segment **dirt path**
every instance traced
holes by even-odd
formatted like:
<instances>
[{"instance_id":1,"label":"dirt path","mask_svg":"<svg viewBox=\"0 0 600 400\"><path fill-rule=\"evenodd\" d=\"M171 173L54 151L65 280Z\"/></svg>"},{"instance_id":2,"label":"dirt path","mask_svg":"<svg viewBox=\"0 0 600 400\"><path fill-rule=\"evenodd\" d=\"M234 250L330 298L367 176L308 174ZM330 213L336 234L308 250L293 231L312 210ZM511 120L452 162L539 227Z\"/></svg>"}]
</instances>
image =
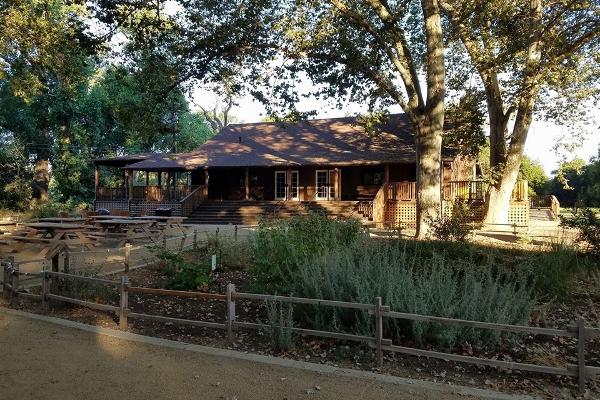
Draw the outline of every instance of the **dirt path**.
<instances>
[{"instance_id":1,"label":"dirt path","mask_svg":"<svg viewBox=\"0 0 600 400\"><path fill-rule=\"evenodd\" d=\"M30 399L58 400L79 399L91 400L96 399L280 399L443 399L454 400L471 398L411 386L380 383L365 379L355 379L245 361L128 341L4 313L0 310L0 398L25 400Z\"/></svg>"}]
</instances>

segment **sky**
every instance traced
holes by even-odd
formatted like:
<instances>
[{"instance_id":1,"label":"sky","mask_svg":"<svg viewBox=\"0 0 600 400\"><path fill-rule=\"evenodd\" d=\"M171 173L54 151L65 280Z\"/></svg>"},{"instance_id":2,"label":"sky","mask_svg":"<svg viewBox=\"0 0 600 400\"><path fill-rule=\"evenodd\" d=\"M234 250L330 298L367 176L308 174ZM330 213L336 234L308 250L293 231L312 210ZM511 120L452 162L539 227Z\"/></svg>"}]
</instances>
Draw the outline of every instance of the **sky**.
<instances>
[{"instance_id":1,"label":"sky","mask_svg":"<svg viewBox=\"0 0 600 400\"><path fill-rule=\"evenodd\" d=\"M551 175L552 171L556 170L561 160L565 157L564 153L558 154L554 148L557 140L569 132L566 126L560 126L542 121L534 121L529 133L525 153L531 158L540 162L547 174ZM341 110L334 107L326 101L311 98L302 99L298 106L299 111L319 110L315 118L329 118L351 116L367 111L367 106L355 103L351 103ZM260 122L266 115L264 107L252 98L249 94L240 98L237 106L233 108L230 114L236 117L237 122ZM600 133L598 129L598 122L593 130L586 132L585 138L573 152L565 156L570 160L576 156L588 161L593 157L598 155L600 144ZM210 107L214 105L218 98L214 93L197 87L191 95L192 103L192 108L197 108L197 106ZM400 107L393 107L388 110L391 114L401 112ZM597 116L596 120L600 122L600 110L590 110Z\"/></svg>"}]
</instances>

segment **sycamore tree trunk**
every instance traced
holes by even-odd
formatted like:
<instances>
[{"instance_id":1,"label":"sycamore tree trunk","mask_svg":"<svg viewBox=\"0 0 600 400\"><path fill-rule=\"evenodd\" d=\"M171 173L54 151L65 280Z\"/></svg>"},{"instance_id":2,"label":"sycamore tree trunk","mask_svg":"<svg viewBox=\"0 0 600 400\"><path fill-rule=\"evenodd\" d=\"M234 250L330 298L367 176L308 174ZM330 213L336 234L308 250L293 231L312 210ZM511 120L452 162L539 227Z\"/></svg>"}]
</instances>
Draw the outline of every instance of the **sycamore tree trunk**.
<instances>
[{"instance_id":1,"label":"sycamore tree trunk","mask_svg":"<svg viewBox=\"0 0 600 400\"><path fill-rule=\"evenodd\" d=\"M416 175L417 199L416 238L426 238L431 232L431 221L440 217L442 204L441 197L441 153L444 119L445 79L444 46L439 5L437 0L420 0L425 20L425 34L427 45L426 76L427 90L427 99L424 107L419 117L415 118L417 122L416 137L416 146L417 168Z\"/></svg>"},{"instance_id":2,"label":"sycamore tree trunk","mask_svg":"<svg viewBox=\"0 0 600 400\"><path fill-rule=\"evenodd\" d=\"M492 224L507 224L511 195L517 179L527 137L532 120L533 111L536 99L539 93L540 85L539 63L541 58L542 40L541 22L542 18L542 7L541 0L531 0L529 13L531 29L524 77L522 82L515 121L504 163L499 166L495 184L489 189L487 207L483 223ZM502 104L500 99L493 101L497 110L502 110ZM489 159L494 162L494 156L500 158L498 154L494 155L494 149L492 146ZM488 94L488 102L493 93L489 93L490 87L485 87ZM504 116L504 120L508 121L506 116L511 112L507 112ZM497 82L491 87L498 88ZM490 132L498 134L502 132ZM493 170L495 165L491 165Z\"/></svg>"},{"instance_id":3,"label":"sycamore tree trunk","mask_svg":"<svg viewBox=\"0 0 600 400\"><path fill-rule=\"evenodd\" d=\"M35 163L34 169L34 173L32 183L32 193L33 199L40 203L45 203L48 198L49 176L49 162L48 157L42 156L38 156Z\"/></svg>"},{"instance_id":4,"label":"sycamore tree trunk","mask_svg":"<svg viewBox=\"0 0 600 400\"><path fill-rule=\"evenodd\" d=\"M431 123L424 123L417 127L416 144L417 167L416 170L416 207L417 211L416 238L425 238L431 232L431 222L441 216L441 159L442 131L441 127Z\"/></svg>"}]
</instances>

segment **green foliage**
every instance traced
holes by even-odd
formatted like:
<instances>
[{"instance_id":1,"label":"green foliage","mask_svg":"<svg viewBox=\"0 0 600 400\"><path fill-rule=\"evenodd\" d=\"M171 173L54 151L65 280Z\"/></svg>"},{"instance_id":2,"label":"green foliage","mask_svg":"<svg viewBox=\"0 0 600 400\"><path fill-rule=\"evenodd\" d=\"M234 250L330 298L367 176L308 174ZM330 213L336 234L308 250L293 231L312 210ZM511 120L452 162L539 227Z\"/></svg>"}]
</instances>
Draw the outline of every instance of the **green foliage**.
<instances>
[{"instance_id":1,"label":"green foliage","mask_svg":"<svg viewBox=\"0 0 600 400\"><path fill-rule=\"evenodd\" d=\"M600 256L600 219L594 210L587 208L578 209L572 216L565 217L561 215L561 225L580 230L579 231L579 240L587 249L590 253L596 256Z\"/></svg>"},{"instance_id":2,"label":"green foliage","mask_svg":"<svg viewBox=\"0 0 600 400\"><path fill-rule=\"evenodd\" d=\"M384 303L396 311L504 323L526 323L534 301L530 287L520 275L495 271L490 265L477 269L468 258L463 260L451 258L434 250L431 254L421 251L420 244L398 241L386 241L361 240L350 246L337 247L320 257L303 266L291 282L292 289L297 296L366 303L373 303L376 296L381 296ZM419 341L451 346L460 341L468 341L472 343L492 343L499 339L499 334L489 331L416 322L390 322L386 331L395 338L404 337ZM364 312L318 307L306 307L302 315L304 320L313 327L372 334L374 328L372 318Z\"/></svg>"},{"instance_id":3,"label":"green foliage","mask_svg":"<svg viewBox=\"0 0 600 400\"><path fill-rule=\"evenodd\" d=\"M361 236L362 228L358 220L332 220L321 214L313 214L307 217L300 216L278 221L272 224L261 221L255 239L255 246L256 256L253 271L258 278L258 282L262 283L266 289L275 290L286 288L292 278L302 266L320 256L334 246L348 246Z\"/></svg>"},{"instance_id":4,"label":"green foliage","mask_svg":"<svg viewBox=\"0 0 600 400\"><path fill-rule=\"evenodd\" d=\"M486 145L486 137L483 128L485 121L485 114L482 109L481 98L482 94L472 90L464 93L458 102L447 104L445 118L444 145L458 150L461 154L471 156L477 156L482 148Z\"/></svg>"},{"instance_id":5,"label":"green foliage","mask_svg":"<svg viewBox=\"0 0 600 400\"><path fill-rule=\"evenodd\" d=\"M185 257L185 253L177 253L167 250L159 250L156 257L160 260L160 264L168 279L167 288L177 290L205 290L209 282L209 266L206 262L202 263L197 263L190 261Z\"/></svg>"},{"instance_id":6,"label":"green foliage","mask_svg":"<svg viewBox=\"0 0 600 400\"><path fill-rule=\"evenodd\" d=\"M473 213L467 203L460 201L458 201L453 204L451 212L447 215L442 216L430 222L432 235L434 239L445 241L458 241L462 242L466 241L471 231L471 221L473 221Z\"/></svg>"},{"instance_id":7,"label":"green foliage","mask_svg":"<svg viewBox=\"0 0 600 400\"><path fill-rule=\"evenodd\" d=\"M280 351L284 352L292 349L294 344L292 335L293 321L293 305L289 303L284 303L276 301L269 301L265 303L267 307L268 328L273 348L276 351Z\"/></svg>"},{"instance_id":8,"label":"green foliage","mask_svg":"<svg viewBox=\"0 0 600 400\"><path fill-rule=\"evenodd\" d=\"M522 159L518 178L518 180L528 180L529 196L534 196L542 193L548 181L548 179L542 166L539 162L530 158L525 155Z\"/></svg>"},{"instance_id":9,"label":"green foliage","mask_svg":"<svg viewBox=\"0 0 600 400\"><path fill-rule=\"evenodd\" d=\"M241 237L236 240L230 236L208 235L206 252L208 256L216 255L219 266L231 269L248 269L253 263L255 249L251 238L245 237Z\"/></svg>"}]
</instances>

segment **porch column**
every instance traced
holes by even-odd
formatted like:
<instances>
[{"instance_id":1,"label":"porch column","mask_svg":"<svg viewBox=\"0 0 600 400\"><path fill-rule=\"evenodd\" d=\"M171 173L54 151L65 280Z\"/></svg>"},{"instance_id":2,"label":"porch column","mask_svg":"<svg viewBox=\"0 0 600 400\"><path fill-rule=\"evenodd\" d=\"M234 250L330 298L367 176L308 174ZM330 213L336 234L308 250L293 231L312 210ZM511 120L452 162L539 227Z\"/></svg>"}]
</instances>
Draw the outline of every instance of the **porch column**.
<instances>
[{"instance_id":1,"label":"porch column","mask_svg":"<svg viewBox=\"0 0 600 400\"><path fill-rule=\"evenodd\" d=\"M335 167L334 172L334 183L333 181L334 187L334 200L340 200L341 196L340 189L340 169Z\"/></svg>"},{"instance_id":2,"label":"porch column","mask_svg":"<svg viewBox=\"0 0 600 400\"><path fill-rule=\"evenodd\" d=\"M134 171L132 170L126 170L126 175L127 195L129 201L133 198L133 181Z\"/></svg>"},{"instance_id":3,"label":"porch column","mask_svg":"<svg viewBox=\"0 0 600 400\"><path fill-rule=\"evenodd\" d=\"M208 198L209 180L209 175L208 168L205 168L204 171L204 187L205 185L204 192L204 197L207 198Z\"/></svg>"},{"instance_id":4,"label":"porch column","mask_svg":"<svg viewBox=\"0 0 600 400\"><path fill-rule=\"evenodd\" d=\"M286 172L286 197L285 195L286 200L290 200L291 198L291 170L289 166Z\"/></svg>"},{"instance_id":5,"label":"porch column","mask_svg":"<svg viewBox=\"0 0 600 400\"><path fill-rule=\"evenodd\" d=\"M98 164L94 164L95 168L95 195L97 199L98 193L99 184L100 176L99 166Z\"/></svg>"},{"instance_id":6,"label":"porch column","mask_svg":"<svg viewBox=\"0 0 600 400\"><path fill-rule=\"evenodd\" d=\"M384 169L384 198L386 201L389 197L389 187L390 175L389 164L385 164Z\"/></svg>"},{"instance_id":7,"label":"porch column","mask_svg":"<svg viewBox=\"0 0 600 400\"><path fill-rule=\"evenodd\" d=\"M248 200L249 200L250 193L249 184L249 169L247 166L245 169L245 176L244 180L245 186L245 199Z\"/></svg>"}]
</instances>

